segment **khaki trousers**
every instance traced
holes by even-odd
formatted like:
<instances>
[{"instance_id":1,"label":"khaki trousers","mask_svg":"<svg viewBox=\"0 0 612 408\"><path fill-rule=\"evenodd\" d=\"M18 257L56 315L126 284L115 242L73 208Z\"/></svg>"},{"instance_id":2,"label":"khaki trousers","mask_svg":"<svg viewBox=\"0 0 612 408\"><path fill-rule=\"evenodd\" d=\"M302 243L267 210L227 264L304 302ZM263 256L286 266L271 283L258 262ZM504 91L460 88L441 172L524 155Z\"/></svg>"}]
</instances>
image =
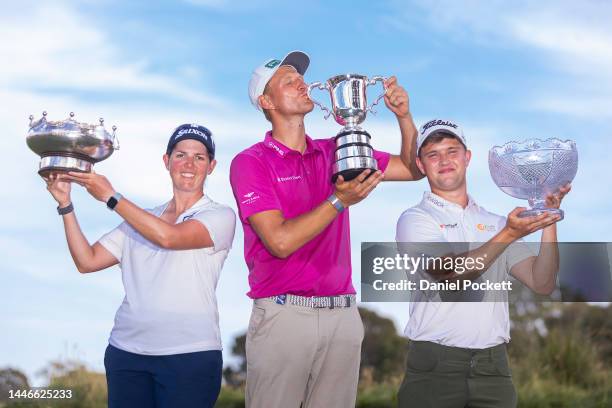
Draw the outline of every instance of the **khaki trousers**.
<instances>
[{"instance_id":1,"label":"khaki trousers","mask_svg":"<svg viewBox=\"0 0 612 408\"><path fill-rule=\"evenodd\" d=\"M288 304L281 305L267 299L256 299L254 303L248 330L246 344L247 365L246 404L248 408L344 408L355 407L360 361L361 344L364 334L364 328L356 306L345 308L324 308L316 309Z\"/></svg>"}]
</instances>

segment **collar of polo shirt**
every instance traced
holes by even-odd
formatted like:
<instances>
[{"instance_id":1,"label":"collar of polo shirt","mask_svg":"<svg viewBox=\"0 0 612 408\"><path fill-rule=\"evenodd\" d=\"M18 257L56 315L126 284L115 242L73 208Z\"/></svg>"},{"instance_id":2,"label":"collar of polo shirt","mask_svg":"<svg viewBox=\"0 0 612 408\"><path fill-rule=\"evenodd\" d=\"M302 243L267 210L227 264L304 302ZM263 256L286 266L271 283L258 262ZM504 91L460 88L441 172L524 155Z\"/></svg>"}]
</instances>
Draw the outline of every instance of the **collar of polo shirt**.
<instances>
[{"instance_id":1,"label":"collar of polo shirt","mask_svg":"<svg viewBox=\"0 0 612 408\"><path fill-rule=\"evenodd\" d=\"M464 210L461 206L455 203L449 201L441 197L430 191L426 191L423 195L423 200L427 203L435 207L442 209L447 209ZM468 194L468 204L466 209L478 206L472 196Z\"/></svg>"},{"instance_id":2,"label":"collar of polo shirt","mask_svg":"<svg viewBox=\"0 0 612 408\"><path fill-rule=\"evenodd\" d=\"M264 141L264 145L268 148L276 152L279 156L283 158L287 156L287 154L294 153L299 154L301 153L288 147L276 139L272 135L272 131L267 131ZM320 147L314 143L310 137L306 134L306 148L303 154L305 155L317 151L322 151Z\"/></svg>"}]
</instances>

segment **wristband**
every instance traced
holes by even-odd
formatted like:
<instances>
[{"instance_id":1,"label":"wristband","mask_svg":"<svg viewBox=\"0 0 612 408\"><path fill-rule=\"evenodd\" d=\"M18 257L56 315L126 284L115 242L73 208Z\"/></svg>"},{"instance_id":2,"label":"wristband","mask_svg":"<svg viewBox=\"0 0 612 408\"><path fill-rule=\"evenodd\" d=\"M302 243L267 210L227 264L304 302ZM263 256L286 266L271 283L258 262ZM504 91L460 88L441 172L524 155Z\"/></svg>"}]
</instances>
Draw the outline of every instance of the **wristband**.
<instances>
[{"instance_id":1,"label":"wristband","mask_svg":"<svg viewBox=\"0 0 612 408\"><path fill-rule=\"evenodd\" d=\"M66 206L61 208L58 205L57 210L57 211L59 215L64 215L68 214L74 210L73 204L70 201L69 205Z\"/></svg>"},{"instance_id":2,"label":"wristband","mask_svg":"<svg viewBox=\"0 0 612 408\"><path fill-rule=\"evenodd\" d=\"M114 209L118 203L123 197L120 193L116 192L112 197L110 197L106 203L108 209L112 211L114 211Z\"/></svg>"},{"instance_id":3,"label":"wristband","mask_svg":"<svg viewBox=\"0 0 612 408\"><path fill-rule=\"evenodd\" d=\"M340 214L345 208L343 204L337 196L333 193L328 197L327 201L331 203Z\"/></svg>"}]
</instances>

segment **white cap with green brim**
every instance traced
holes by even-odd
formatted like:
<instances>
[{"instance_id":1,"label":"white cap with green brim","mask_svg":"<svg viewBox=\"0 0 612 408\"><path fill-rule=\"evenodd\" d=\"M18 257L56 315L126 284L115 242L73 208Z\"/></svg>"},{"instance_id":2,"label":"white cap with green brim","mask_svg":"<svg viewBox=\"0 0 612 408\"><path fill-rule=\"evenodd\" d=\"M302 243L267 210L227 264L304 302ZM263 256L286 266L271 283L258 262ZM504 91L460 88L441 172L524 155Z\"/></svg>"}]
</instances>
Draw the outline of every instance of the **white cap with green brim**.
<instances>
[{"instance_id":1,"label":"white cap with green brim","mask_svg":"<svg viewBox=\"0 0 612 408\"><path fill-rule=\"evenodd\" d=\"M253 71L249 84L249 95L251 102L258 110L263 111L259 103L259 96L263 95L265 87L268 82L274 74L281 66L286 65L294 67L300 75L304 75L309 65L310 59L306 53L299 51L292 51L286 55L283 59L277 59L273 58L266 61L260 66Z\"/></svg>"}]
</instances>

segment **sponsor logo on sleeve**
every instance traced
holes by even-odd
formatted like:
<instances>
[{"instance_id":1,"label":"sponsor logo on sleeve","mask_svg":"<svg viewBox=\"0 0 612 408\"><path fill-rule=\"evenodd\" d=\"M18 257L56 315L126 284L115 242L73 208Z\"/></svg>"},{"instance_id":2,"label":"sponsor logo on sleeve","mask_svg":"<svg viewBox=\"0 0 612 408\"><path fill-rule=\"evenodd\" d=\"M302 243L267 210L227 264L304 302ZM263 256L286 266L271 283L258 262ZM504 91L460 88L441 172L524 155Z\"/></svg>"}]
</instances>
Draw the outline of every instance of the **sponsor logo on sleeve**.
<instances>
[{"instance_id":1,"label":"sponsor logo on sleeve","mask_svg":"<svg viewBox=\"0 0 612 408\"><path fill-rule=\"evenodd\" d=\"M246 204L246 205L254 203L254 202L260 198L261 197L254 192L250 192L248 193L243 195L243 199L241 202L242 204Z\"/></svg>"}]
</instances>

